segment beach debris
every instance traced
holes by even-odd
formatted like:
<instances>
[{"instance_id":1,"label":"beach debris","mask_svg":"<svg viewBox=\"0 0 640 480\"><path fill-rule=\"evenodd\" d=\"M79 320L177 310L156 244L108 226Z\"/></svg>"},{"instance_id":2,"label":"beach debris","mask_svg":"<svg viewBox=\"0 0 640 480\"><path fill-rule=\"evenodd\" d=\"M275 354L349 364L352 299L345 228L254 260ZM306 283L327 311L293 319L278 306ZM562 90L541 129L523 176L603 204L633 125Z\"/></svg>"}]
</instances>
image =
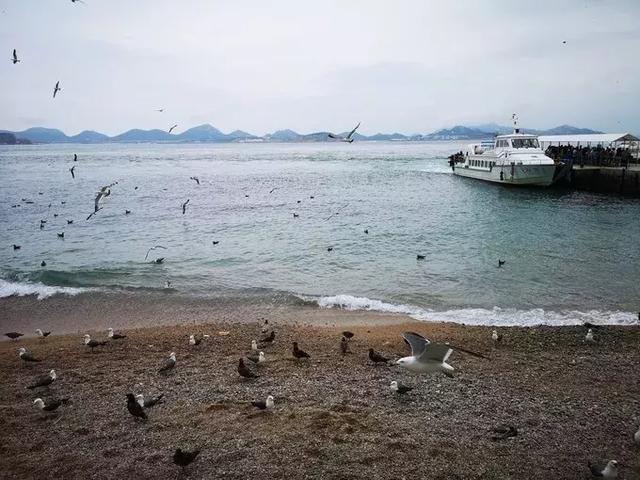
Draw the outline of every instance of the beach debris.
<instances>
[{"instance_id":1,"label":"beach debris","mask_svg":"<svg viewBox=\"0 0 640 480\"><path fill-rule=\"evenodd\" d=\"M590 460L588 463L589 468L593 477L607 479L613 479L617 478L618 474L618 462L615 460L610 460L604 465L599 465L593 464Z\"/></svg>"},{"instance_id":2,"label":"beach debris","mask_svg":"<svg viewBox=\"0 0 640 480\"><path fill-rule=\"evenodd\" d=\"M395 380L390 383L390 389L394 392L398 394L403 395L407 393L412 390L413 390L413 387L411 387L400 384Z\"/></svg>"},{"instance_id":3,"label":"beach debris","mask_svg":"<svg viewBox=\"0 0 640 480\"><path fill-rule=\"evenodd\" d=\"M131 415L137 418L147 419L147 415L144 410L143 406L140 405L136 399L136 397L131 393L126 394L127 400L127 409Z\"/></svg>"},{"instance_id":4,"label":"beach debris","mask_svg":"<svg viewBox=\"0 0 640 480\"><path fill-rule=\"evenodd\" d=\"M22 60L18 59L18 58L16 49L13 49L13 53L12 58L11 60L14 65L20 62Z\"/></svg>"},{"instance_id":5,"label":"beach debris","mask_svg":"<svg viewBox=\"0 0 640 480\"><path fill-rule=\"evenodd\" d=\"M13 340L15 340L24 335L24 334L17 332L9 332L4 335Z\"/></svg>"},{"instance_id":6,"label":"beach debris","mask_svg":"<svg viewBox=\"0 0 640 480\"><path fill-rule=\"evenodd\" d=\"M68 398L58 399L52 399L45 402L41 398L37 398L33 401L33 405L34 405L43 411L48 412L53 412L59 408L63 404L68 402Z\"/></svg>"},{"instance_id":7,"label":"beach debris","mask_svg":"<svg viewBox=\"0 0 640 480\"><path fill-rule=\"evenodd\" d=\"M375 364L382 363L386 364L390 360L389 359L378 353L372 348L369 348L368 355L369 359Z\"/></svg>"},{"instance_id":8,"label":"beach debris","mask_svg":"<svg viewBox=\"0 0 640 480\"><path fill-rule=\"evenodd\" d=\"M177 448L174 453L173 458L173 463L179 466L183 469L193 462L200 452L200 450L196 450L192 451L182 450L181 448Z\"/></svg>"},{"instance_id":9,"label":"beach debris","mask_svg":"<svg viewBox=\"0 0 640 480\"><path fill-rule=\"evenodd\" d=\"M74 165L73 167L69 169L69 170L71 174L73 179L75 179L75 173L74 173L76 166Z\"/></svg>"},{"instance_id":10,"label":"beach debris","mask_svg":"<svg viewBox=\"0 0 640 480\"><path fill-rule=\"evenodd\" d=\"M176 364L176 356L175 352L171 352L169 356L165 361L164 363L158 371L159 373L171 371L175 366Z\"/></svg>"},{"instance_id":11,"label":"beach debris","mask_svg":"<svg viewBox=\"0 0 640 480\"><path fill-rule=\"evenodd\" d=\"M477 357L485 359L483 355L458 347L454 347L448 344L431 343L425 337L413 332L405 332L401 335L405 341L411 348L411 356L405 357L397 360L396 364L414 373L426 373L428 374L440 372L450 376L453 374L454 368L446 362L448 358L454 349L464 352Z\"/></svg>"},{"instance_id":12,"label":"beach debris","mask_svg":"<svg viewBox=\"0 0 640 480\"><path fill-rule=\"evenodd\" d=\"M57 376L56 372L52 369L47 375L43 375L36 378L30 385L25 388L29 389L33 389L48 386L56 380Z\"/></svg>"},{"instance_id":13,"label":"beach debris","mask_svg":"<svg viewBox=\"0 0 640 480\"><path fill-rule=\"evenodd\" d=\"M502 267L502 266L507 262L500 259L498 259L498 268Z\"/></svg>"},{"instance_id":14,"label":"beach debris","mask_svg":"<svg viewBox=\"0 0 640 480\"><path fill-rule=\"evenodd\" d=\"M157 245L148 249L148 250L145 256L145 262L148 258L148 256L150 252L156 249L160 249L158 248L164 249L166 250L167 248L161 245Z\"/></svg>"},{"instance_id":15,"label":"beach debris","mask_svg":"<svg viewBox=\"0 0 640 480\"><path fill-rule=\"evenodd\" d=\"M354 141L353 136L356 131L359 127L360 125L360 121L353 130L349 132L345 137L331 133L328 133L328 137L334 139L339 140L343 142L351 143Z\"/></svg>"},{"instance_id":16,"label":"beach debris","mask_svg":"<svg viewBox=\"0 0 640 480\"><path fill-rule=\"evenodd\" d=\"M135 395L135 398L139 405L144 408L151 408L158 404L158 403L162 403L162 400L164 396L163 392L156 397L153 397L145 400L144 395L140 394Z\"/></svg>"},{"instance_id":17,"label":"beach debris","mask_svg":"<svg viewBox=\"0 0 640 480\"><path fill-rule=\"evenodd\" d=\"M200 185L200 183L199 178L195 176L191 176L190 179L195 181L198 184L196 185Z\"/></svg>"},{"instance_id":18,"label":"beach debris","mask_svg":"<svg viewBox=\"0 0 640 480\"><path fill-rule=\"evenodd\" d=\"M176 127L177 129L177 126L179 125L175 124L169 128L168 133L171 133Z\"/></svg>"},{"instance_id":19,"label":"beach debris","mask_svg":"<svg viewBox=\"0 0 640 480\"><path fill-rule=\"evenodd\" d=\"M186 199L188 200L182 204L182 214L184 215L186 212L186 208L189 203L190 199Z\"/></svg>"},{"instance_id":20,"label":"beach debris","mask_svg":"<svg viewBox=\"0 0 640 480\"><path fill-rule=\"evenodd\" d=\"M47 337L51 334L51 331L44 331L38 328L35 331L39 337L43 339Z\"/></svg>"},{"instance_id":21,"label":"beach debris","mask_svg":"<svg viewBox=\"0 0 640 480\"><path fill-rule=\"evenodd\" d=\"M20 347L18 351L18 356L19 354L20 359L26 362L40 362L43 360L34 357L32 353L28 352L25 347Z\"/></svg>"},{"instance_id":22,"label":"beach debris","mask_svg":"<svg viewBox=\"0 0 640 480\"><path fill-rule=\"evenodd\" d=\"M115 333L113 328L109 327L107 331L108 338L112 340L118 340L127 338L127 336L116 332Z\"/></svg>"},{"instance_id":23,"label":"beach debris","mask_svg":"<svg viewBox=\"0 0 640 480\"><path fill-rule=\"evenodd\" d=\"M245 378L258 378L258 375L257 375L246 366L242 358L240 358L239 361L237 370L238 370L239 375Z\"/></svg>"},{"instance_id":24,"label":"beach debris","mask_svg":"<svg viewBox=\"0 0 640 480\"><path fill-rule=\"evenodd\" d=\"M584 338L584 342L589 343L596 343L596 338L594 337L593 330L590 328L589 328Z\"/></svg>"},{"instance_id":25,"label":"beach debris","mask_svg":"<svg viewBox=\"0 0 640 480\"><path fill-rule=\"evenodd\" d=\"M493 436L491 437L492 441L498 441L507 439L518 435L518 431L516 427L508 424L503 424L505 425L500 425L492 428Z\"/></svg>"},{"instance_id":26,"label":"beach debris","mask_svg":"<svg viewBox=\"0 0 640 480\"><path fill-rule=\"evenodd\" d=\"M503 334L498 334L497 330L493 329L495 330L492 330L492 334L491 337L493 342L501 342L503 338Z\"/></svg>"},{"instance_id":27,"label":"beach debris","mask_svg":"<svg viewBox=\"0 0 640 480\"><path fill-rule=\"evenodd\" d=\"M189 345L192 346L199 346L203 339L203 337L196 337L195 335L191 334L189 337Z\"/></svg>"},{"instance_id":28,"label":"beach debris","mask_svg":"<svg viewBox=\"0 0 640 480\"><path fill-rule=\"evenodd\" d=\"M93 352L96 347L103 346L107 344L107 341L104 341L92 340L89 334L85 334L84 337L84 344L90 348L92 352Z\"/></svg>"},{"instance_id":29,"label":"beach debris","mask_svg":"<svg viewBox=\"0 0 640 480\"><path fill-rule=\"evenodd\" d=\"M217 334L219 336L226 336L230 335L230 332L228 331L218 331Z\"/></svg>"},{"instance_id":30,"label":"beach debris","mask_svg":"<svg viewBox=\"0 0 640 480\"><path fill-rule=\"evenodd\" d=\"M297 342L293 342L293 352L292 350L293 355L296 359L309 358L310 358L310 355L306 352L300 349L299 350L298 344Z\"/></svg>"},{"instance_id":31,"label":"beach debris","mask_svg":"<svg viewBox=\"0 0 640 480\"><path fill-rule=\"evenodd\" d=\"M55 98L58 91L61 91L61 86L60 88L59 83L61 82L57 81L54 88L53 94L53 98Z\"/></svg>"},{"instance_id":32,"label":"beach debris","mask_svg":"<svg viewBox=\"0 0 640 480\"><path fill-rule=\"evenodd\" d=\"M256 400L251 402L252 405L260 410L269 410L274 408L274 397L270 395L268 396L267 396L266 400Z\"/></svg>"},{"instance_id":33,"label":"beach debris","mask_svg":"<svg viewBox=\"0 0 640 480\"><path fill-rule=\"evenodd\" d=\"M253 363L258 364L265 362L266 360L264 352L260 351L261 352L252 352L250 353L246 356L248 360L252 361Z\"/></svg>"}]
</instances>

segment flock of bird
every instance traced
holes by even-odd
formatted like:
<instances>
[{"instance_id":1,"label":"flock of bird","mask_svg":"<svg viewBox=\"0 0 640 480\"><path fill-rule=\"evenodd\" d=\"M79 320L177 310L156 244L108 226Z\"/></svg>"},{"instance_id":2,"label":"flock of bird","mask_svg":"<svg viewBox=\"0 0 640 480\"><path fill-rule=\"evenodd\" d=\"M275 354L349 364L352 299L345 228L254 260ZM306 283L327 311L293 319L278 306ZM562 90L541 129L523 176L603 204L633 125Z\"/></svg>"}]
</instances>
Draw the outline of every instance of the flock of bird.
<instances>
[{"instance_id":1,"label":"flock of bird","mask_svg":"<svg viewBox=\"0 0 640 480\"><path fill-rule=\"evenodd\" d=\"M403 332L402 338L411 351L410 355L398 359L394 361L371 348L368 349L368 358L373 366L393 364L415 374L429 374L442 373L448 376L453 376L454 368L447 362L454 350L486 360L486 356L459 346L455 346L448 343L435 343L414 332ZM276 333L266 318L260 328L261 340L253 339L250 344L250 350L238 359L237 372L240 377L249 381L259 378L258 369L268 361L264 350L276 342ZM142 393L135 394L130 392L126 394L126 407L131 416L142 421L147 421L149 417L147 411L164 401L164 393L146 399ZM95 340L87 333L83 338L83 344L92 352L97 348L106 347L110 341L126 341L127 336L108 328L106 340ZM595 478L615 479L618 474L618 462L610 459L605 465L588 464L591 473ZM70 398L53 398L45 399L38 397L33 400L33 405L47 414L51 414L70 402ZM183 469L195 460L201 449L187 450L177 447L172 458L174 463ZM56 370L52 369L47 374L36 377L25 388L32 390L48 388L57 378ZM498 425L492 430L494 434L491 440L504 440L518 435L518 429L512 425ZM270 412L275 409L275 396L269 395L264 399L257 399L250 402L250 406L260 411ZM166 375L174 371L178 363L175 352L171 352L158 368L157 374ZM341 335L339 350L343 356L352 353L350 347L355 333L345 330ZM401 384L395 379L390 382L390 391L399 396L405 395L412 391L415 387ZM291 355L297 361L305 361L311 358L311 354L300 348L299 342L293 341ZM23 363L37 363L43 361L21 346L17 353ZM599 327L588 322L583 325L588 328L583 341L588 344L596 344L599 340L592 331ZM210 337L205 334L199 335L190 334L188 341L189 347L198 347ZM503 341L504 335L494 329L491 333L491 341L497 346ZM4 335L13 340L17 340L24 335L19 332L9 332ZM50 336L51 332L37 329L36 333L43 340ZM633 436L634 442L640 446L640 427ZM219 332L221 336L229 332Z\"/></svg>"}]
</instances>

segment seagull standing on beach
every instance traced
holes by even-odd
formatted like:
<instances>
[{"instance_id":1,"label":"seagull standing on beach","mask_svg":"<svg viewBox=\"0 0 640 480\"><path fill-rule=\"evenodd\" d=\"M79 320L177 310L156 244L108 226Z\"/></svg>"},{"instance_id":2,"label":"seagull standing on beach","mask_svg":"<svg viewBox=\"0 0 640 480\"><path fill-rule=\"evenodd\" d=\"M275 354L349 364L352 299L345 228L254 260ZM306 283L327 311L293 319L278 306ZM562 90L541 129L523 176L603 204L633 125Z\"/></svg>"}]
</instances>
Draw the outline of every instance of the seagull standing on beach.
<instances>
[{"instance_id":1,"label":"seagull standing on beach","mask_svg":"<svg viewBox=\"0 0 640 480\"><path fill-rule=\"evenodd\" d=\"M351 353L349 347L349 341L344 335L341 339L340 346L340 351L342 355L346 355L347 353Z\"/></svg>"},{"instance_id":2,"label":"seagull standing on beach","mask_svg":"<svg viewBox=\"0 0 640 480\"><path fill-rule=\"evenodd\" d=\"M48 375L41 376L36 378L32 384L26 387L28 389L33 389L41 387L47 387L56 380L57 376L55 370L51 369Z\"/></svg>"},{"instance_id":3,"label":"seagull standing on beach","mask_svg":"<svg viewBox=\"0 0 640 480\"><path fill-rule=\"evenodd\" d=\"M587 343L595 343L596 341L593 332L591 328L589 328L585 336L584 341Z\"/></svg>"},{"instance_id":4,"label":"seagull standing on beach","mask_svg":"<svg viewBox=\"0 0 640 480\"><path fill-rule=\"evenodd\" d=\"M43 360L34 357L34 356L23 347L22 347L18 350L20 359L26 362L40 362Z\"/></svg>"},{"instance_id":5,"label":"seagull standing on beach","mask_svg":"<svg viewBox=\"0 0 640 480\"><path fill-rule=\"evenodd\" d=\"M252 340L251 345L251 350L253 351L257 351L258 349L257 342L256 340Z\"/></svg>"},{"instance_id":6,"label":"seagull standing on beach","mask_svg":"<svg viewBox=\"0 0 640 480\"><path fill-rule=\"evenodd\" d=\"M260 400L252 401L251 403L252 405L260 410L270 410L274 408L274 397L270 395L265 399L267 400Z\"/></svg>"},{"instance_id":7,"label":"seagull standing on beach","mask_svg":"<svg viewBox=\"0 0 640 480\"><path fill-rule=\"evenodd\" d=\"M17 52L16 49L13 49L12 63L15 65L16 64L20 62L20 61L17 56Z\"/></svg>"},{"instance_id":8,"label":"seagull standing on beach","mask_svg":"<svg viewBox=\"0 0 640 480\"><path fill-rule=\"evenodd\" d=\"M199 346L203 339L203 337L200 337L196 338L196 336L192 334L192 335L189 336L189 345L192 346Z\"/></svg>"},{"instance_id":9,"label":"seagull standing on beach","mask_svg":"<svg viewBox=\"0 0 640 480\"><path fill-rule=\"evenodd\" d=\"M398 394L403 395L408 392L414 389L413 388L413 387L406 386L398 383L396 380L392 381L390 385L390 389L394 392Z\"/></svg>"},{"instance_id":10,"label":"seagull standing on beach","mask_svg":"<svg viewBox=\"0 0 640 480\"><path fill-rule=\"evenodd\" d=\"M53 94L53 98L55 98L58 91L61 91L61 88L59 86L59 81L57 81L54 88Z\"/></svg>"},{"instance_id":11,"label":"seagull standing on beach","mask_svg":"<svg viewBox=\"0 0 640 480\"><path fill-rule=\"evenodd\" d=\"M267 333L269 329L269 323L267 319L265 319L263 324L261 328L261 332L263 335Z\"/></svg>"},{"instance_id":12,"label":"seagull standing on beach","mask_svg":"<svg viewBox=\"0 0 640 480\"><path fill-rule=\"evenodd\" d=\"M36 332L38 336L42 339L46 338L47 337L51 334L51 331L48 331L44 332L40 329L36 329ZM45 264L46 266L46 263Z\"/></svg>"},{"instance_id":13,"label":"seagull standing on beach","mask_svg":"<svg viewBox=\"0 0 640 480\"><path fill-rule=\"evenodd\" d=\"M89 347L90 347L92 352L93 352L96 347L106 345L107 343L106 341L102 341L92 340L89 334L85 334L84 337L84 344Z\"/></svg>"},{"instance_id":14,"label":"seagull standing on beach","mask_svg":"<svg viewBox=\"0 0 640 480\"><path fill-rule=\"evenodd\" d=\"M399 359L396 364L414 373L424 373L428 374L432 373L441 372L449 376L453 374L454 368L446 362L453 350L451 346L447 344L430 343L427 339L418 334L411 332L405 332L401 335L411 348L411 356ZM484 359L486 357L459 347L454 347L459 350Z\"/></svg>"},{"instance_id":15,"label":"seagull standing on beach","mask_svg":"<svg viewBox=\"0 0 640 480\"><path fill-rule=\"evenodd\" d=\"M126 337L126 335L124 335L117 333L114 332L113 328L109 327L111 328L108 328L108 338L110 338L112 340L116 340L125 339Z\"/></svg>"},{"instance_id":16,"label":"seagull standing on beach","mask_svg":"<svg viewBox=\"0 0 640 480\"><path fill-rule=\"evenodd\" d=\"M171 352L170 356L169 357L158 371L159 373L171 371L175 366L176 364L176 356L175 352Z\"/></svg>"},{"instance_id":17,"label":"seagull standing on beach","mask_svg":"<svg viewBox=\"0 0 640 480\"><path fill-rule=\"evenodd\" d=\"M618 474L618 462L615 460L611 460L607 462L606 466L595 465L590 462L588 464L592 476L597 478L612 479L617 478Z\"/></svg>"},{"instance_id":18,"label":"seagull standing on beach","mask_svg":"<svg viewBox=\"0 0 640 480\"><path fill-rule=\"evenodd\" d=\"M147 419L147 416L142 406L138 402L135 397L132 393L128 393L126 397L127 397L127 409L131 415L137 418Z\"/></svg>"},{"instance_id":19,"label":"seagull standing on beach","mask_svg":"<svg viewBox=\"0 0 640 480\"><path fill-rule=\"evenodd\" d=\"M354 129L350 132L344 137L330 133L328 133L328 137L334 139L341 140L339 141L351 143L355 140L352 137L353 135L359 127L360 126L360 122L359 122Z\"/></svg>"},{"instance_id":20,"label":"seagull standing on beach","mask_svg":"<svg viewBox=\"0 0 640 480\"><path fill-rule=\"evenodd\" d=\"M501 342L503 337L503 335L502 334L498 334L497 330L493 329L495 330L492 330L492 334L491 337L493 342Z\"/></svg>"},{"instance_id":21,"label":"seagull standing on beach","mask_svg":"<svg viewBox=\"0 0 640 480\"><path fill-rule=\"evenodd\" d=\"M58 409L62 404L67 403L68 399L55 399L51 400L46 403L40 398L36 398L32 403L43 411L48 412L52 412Z\"/></svg>"}]
</instances>

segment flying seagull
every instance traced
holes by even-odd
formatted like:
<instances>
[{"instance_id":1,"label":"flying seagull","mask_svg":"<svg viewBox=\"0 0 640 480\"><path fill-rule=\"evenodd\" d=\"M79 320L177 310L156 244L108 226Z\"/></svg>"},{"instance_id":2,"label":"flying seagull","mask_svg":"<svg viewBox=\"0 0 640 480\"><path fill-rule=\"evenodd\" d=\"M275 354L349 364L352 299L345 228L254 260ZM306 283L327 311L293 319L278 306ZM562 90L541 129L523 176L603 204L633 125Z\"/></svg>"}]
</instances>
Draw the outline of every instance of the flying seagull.
<instances>
[{"instance_id":1,"label":"flying seagull","mask_svg":"<svg viewBox=\"0 0 640 480\"><path fill-rule=\"evenodd\" d=\"M245 365L243 360L241 357L239 360L237 371L238 370L239 375L245 378L258 378L258 376Z\"/></svg>"},{"instance_id":2,"label":"flying seagull","mask_svg":"<svg viewBox=\"0 0 640 480\"><path fill-rule=\"evenodd\" d=\"M153 397L145 400L143 394L139 394L135 395L135 398L139 405L144 408L151 408L157 404L160 403L164 395L162 392L161 394L156 397Z\"/></svg>"},{"instance_id":3,"label":"flying seagull","mask_svg":"<svg viewBox=\"0 0 640 480\"><path fill-rule=\"evenodd\" d=\"M86 220L88 220L93 216L99 211L103 209L103 207L99 207L101 208L98 208L87 217Z\"/></svg>"},{"instance_id":4,"label":"flying seagull","mask_svg":"<svg viewBox=\"0 0 640 480\"><path fill-rule=\"evenodd\" d=\"M497 330L493 329L495 330L492 330L492 334L491 337L493 342L501 342L503 338L503 334L498 334Z\"/></svg>"},{"instance_id":5,"label":"flying seagull","mask_svg":"<svg viewBox=\"0 0 640 480\"><path fill-rule=\"evenodd\" d=\"M28 389L32 389L48 386L56 380L57 376L55 370L52 369L47 375L41 376L36 378L32 384L26 387Z\"/></svg>"},{"instance_id":6,"label":"flying seagull","mask_svg":"<svg viewBox=\"0 0 640 480\"><path fill-rule=\"evenodd\" d=\"M126 337L126 335L118 334L120 333L115 333L113 328L109 327L108 330L108 338L110 338L112 340L116 340L125 339Z\"/></svg>"},{"instance_id":7,"label":"flying seagull","mask_svg":"<svg viewBox=\"0 0 640 480\"><path fill-rule=\"evenodd\" d=\"M59 86L59 81L57 81L55 86L54 89L53 94L53 98L55 98L58 91L61 91L61 88Z\"/></svg>"},{"instance_id":8,"label":"flying seagull","mask_svg":"<svg viewBox=\"0 0 640 480\"><path fill-rule=\"evenodd\" d=\"M498 262L498 268L502 267L502 266L507 262L499 259Z\"/></svg>"},{"instance_id":9,"label":"flying seagull","mask_svg":"<svg viewBox=\"0 0 640 480\"><path fill-rule=\"evenodd\" d=\"M23 347L22 346L19 350L19 356L23 361L28 362L40 362L43 360L34 357L34 356Z\"/></svg>"},{"instance_id":10,"label":"flying seagull","mask_svg":"<svg viewBox=\"0 0 640 480\"><path fill-rule=\"evenodd\" d=\"M355 128L344 137L330 133L328 134L329 138L340 140L340 141L345 142L352 143L354 139L352 137L353 135L359 127L360 125L360 121Z\"/></svg>"},{"instance_id":11,"label":"flying seagull","mask_svg":"<svg viewBox=\"0 0 640 480\"><path fill-rule=\"evenodd\" d=\"M182 450L181 448L177 448L174 453L173 458L173 463L183 468L183 469L193 462L200 452L200 450L196 450L192 451Z\"/></svg>"},{"instance_id":12,"label":"flying seagull","mask_svg":"<svg viewBox=\"0 0 640 480\"><path fill-rule=\"evenodd\" d=\"M253 352L249 354L247 354L247 359L253 362L254 363L259 364L265 362L265 357L264 352L260 351L261 352Z\"/></svg>"},{"instance_id":13,"label":"flying seagull","mask_svg":"<svg viewBox=\"0 0 640 480\"><path fill-rule=\"evenodd\" d=\"M394 392L398 394L403 395L408 392L414 389L413 388L413 387L406 386L398 383L396 380L392 381L390 385L390 389Z\"/></svg>"},{"instance_id":14,"label":"flying seagull","mask_svg":"<svg viewBox=\"0 0 640 480\"><path fill-rule=\"evenodd\" d=\"M45 338L49 336L51 333L51 331L44 331L44 332L40 329L36 329L36 331L37 335L41 338Z\"/></svg>"},{"instance_id":15,"label":"flying seagull","mask_svg":"<svg viewBox=\"0 0 640 480\"><path fill-rule=\"evenodd\" d=\"M175 366L176 364L176 356L174 352L171 352L170 356L169 357L158 371L159 373L171 371Z\"/></svg>"},{"instance_id":16,"label":"flying seagull","mask_svg":"<svg viewBox=\"0 0 640 480\"><path fill-rule=\"evenodd\" d=\"M16 332L9 332L4 335L13 340L15 340L24 335L24 334Z\"/></svg>"},{"instance_id":17,"label":"flying seagull","mask_svg":"<svg viewBox=\"0 0 640 480\"><path fill-rule=\"evenodd\" d=\"M260 400L252 401L251 403L252 405L260 410L269 410L274 408L274 397L270 395L265 399L267 400Z\"/></svg>"},{"instance_id":18,"label":"flying seagull","mask_svg":"<svg viewBox=\"0 0 640 480\"><path fill-rule=\"evenodd\" d=\"M145 256L145 260L147 260L148 256L149 253L154 250L159 248L166 249L166 247L160 245L156 245L156 246L149 248Z\"/></svg>"},{"instance_id":19,"label":"flying seagull","mask_svg":"<svg viewBox=\"0 0 640 480\"><path fill-rule=\"evenodd\" d=\"M76 153L74 153L74 156L73 161L76 162L78 158Z\"/></svg>"},{"instance_id":20,"label":"flying seagull","mask_svg":"<svg viewBox=\"0 0 640 480\"><path fill-rule=\"evenodd\" d=\"M592 476L597 478L612 479L617 478L618 474L618 462L615 460L610 460L604 467L601 465L595 465L588 461L588 463Z\"/></svg>"},{"instance_id":21,"label":"flying seagull","mask_svg":"<svg viewBox=\"0 0 640 480\"><path fill-rule=\"evenodd\" d=\"M296 359L309 358L310 358L310 355L304 351L298 348L298 344L297 342L293 342L293 355Z\"/></svg>"},{"instance_id":22,"label":"flying seagull","mask_svg":"<svg viewBox=\"0 0 640 480\"><path fill-rule=\"evenodd\" d=\"M85 334L84 337L84 344L90 348L92 352L93 352L96 347L106 345L107 343L106 341L102 341L92 340L89 334Z\"/></svg>"},{"instance_id":23,"label":"flying seagull","mask_svg":"<svg viewBox=\"0 0 640 480\"><path fill-rule=\"evenodd\" d=\"M72 176L73 179L75 179L75 176L74 171L76 166L74 165L71 169L70 167L70 172Z\"/></svg>"},{"instance_id":24,"label":"flying seagull","mask_svg":"<svg viewBox=\"0 0 640 480\"><path fill-rule=\"evenodd\" d=\"M411 356L399 359L396 364L414 373L431 373L442 372L448 375L452 375L454 368L445 362L453 351L453 348L480 358L485 358L484 356L459 347L453 347L447 344L430 343L427 339L418 334L411 332L405 332L401 335L411 348Z\"/></svg>"},{"instance_id":25,"label":"flying seagull","mask_svg":"<svg viewBox=\"0 0 640 480\"><path fill-rule=\"evenodd\" d=\"M200 183L199 178L195 176L191 176L190 179L195 181L198 184L196 185L200 185Z\"/></svg>"},{"instance_id":26,"label":"flying seagull","mask_svg":"<svg viewBox=\"0 0 640 480\"><path fill-rule=\"evenodd\" d=\"M190 200L191 199L187 199L187 201L182 204L182 210L183 216L186 212L186 207L188 204Z\"/></svg>"},{"instance_id":27,"label":"flying seagull","mask_svg":"<svg viewBox=\"0 0 640 480\"><path fill-rule=\"evenodd\" d=\"M147 420L147 416L142 406L138 402L135 397L131 392L126 395L127 399L127 408L130 414L135 417Z\"/></svg>"},{"instance_id":28,"label":"flying seagull","mask_svg":"<svg viewBox=\"0 0 640 480\"><path fill-rule=\"evenodd\" d=\"M168 133L171 133L178 125L176 124L171 127L170 128L168 131Z\"/></svg>"},{"instance_id":29,"label":"flying seagull","mask_svg":"<svg viewBox=\"0 0 640 480\"><path fill-rule=\"evenodd\" d=\"M368 352L368 356L371 361L375 364L382 363L387 363L389 359L376 352L375 352L373 348L370 348Z\"/></svg>"},{"instance_id":30,"label":"flying seagull","mask_svg":"<svg viewBox=\"0 0 640 480\"><path fill-rule=\"evenodd\" d=\"M160 113L164 112L164 108L159 108L161 109L156 109L156 111Z\"/></svg>"},{"instance_id":31,"label":"flying seagull","mask_svg":"<svg viewBox=\"0 0 640 480\"><path fill-rule=\"evenodd\" d=\"M327 221L333 217L337 215L345 208L349 206L348 202L347 204L338 209L338 211L332 214L324 220Z\"/></svg>"},{"instance_id":32,"label":"flying seagull","mask_svg":"<svg viewBox=\"0 0 640 480\"><path fill-rule=\"evenodd\" d=\"M36 398L33 402L33 404L42 410L46 412L52 412L54 411L63 404L67 403L68 399L52 399L45 403L41 398Z\"/></svg>"},{"instance_id":33,"label":"flying seagull","mask_svg":"<svg viewBox=\"0 0 640 480\"><path fill-rule=\"evenodd\" d=\"M13 55L12 62L15 66L15 64L20 62L20 61L17 56L17 52L16 49L13 49Z\"/></svg>"}]
</instances>

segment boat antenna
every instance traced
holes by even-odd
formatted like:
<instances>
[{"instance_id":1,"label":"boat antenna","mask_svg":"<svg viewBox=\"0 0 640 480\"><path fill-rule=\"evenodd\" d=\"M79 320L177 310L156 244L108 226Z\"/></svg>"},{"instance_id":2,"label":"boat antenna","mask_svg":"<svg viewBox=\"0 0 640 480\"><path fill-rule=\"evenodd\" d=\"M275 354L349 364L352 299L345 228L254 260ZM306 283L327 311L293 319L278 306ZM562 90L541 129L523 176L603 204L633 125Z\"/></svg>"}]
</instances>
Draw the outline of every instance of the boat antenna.
<instances>
[{"instance_id":1,"label":"boat antenna","mask_svg":"<svg viewBox=\"0 0 640 480\"><path fill-rule=\"evenodd\" d=\"M514 132L513 133L517 134L519 133L519 129L517 126L518 118L516 113L513 113L512 115L512 119L514 128Z\"/></svg>"}]
</instances>

